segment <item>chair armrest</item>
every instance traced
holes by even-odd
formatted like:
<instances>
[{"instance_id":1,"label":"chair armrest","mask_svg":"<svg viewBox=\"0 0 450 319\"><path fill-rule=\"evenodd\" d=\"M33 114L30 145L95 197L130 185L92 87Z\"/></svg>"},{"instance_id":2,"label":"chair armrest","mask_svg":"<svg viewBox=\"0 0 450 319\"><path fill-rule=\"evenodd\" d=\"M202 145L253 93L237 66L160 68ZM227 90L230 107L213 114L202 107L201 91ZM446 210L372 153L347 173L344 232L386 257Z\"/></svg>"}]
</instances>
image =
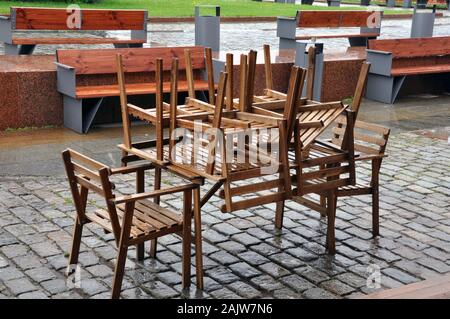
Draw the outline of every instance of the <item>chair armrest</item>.
<instances>
[{"instance_id":1,"label":"chair armrest","mask_svg":"<svg viewBox=\"0 0 450 319\"><path fill-rule=\"evenodd\" d=\"M136 165L122 167L114 168L111 169L111 175L120 174L126 174L133 173L139 170L148 170L154 168L154 165L149 163L146 164Z\"/></svg>"},{"instance_id":2,"label":"chair armrest","mask_svg":"<svg viewBox=\"0 0 450 319\"><path fill-rule=\"evenodd\" d=\"M187 185L178 186L165 189L161 190L157 190L150 192L141 193L130 195L121 196L111 199L111 202L117 205L118 204L133 202L140 200L162 196L175 193L182 192L194 189L200 186L196 184L185 184Z\"/></svg>"},{"instance_id":3,"label":"chair armrest","mask_svg":"<svg viewBox=\"0 0 450 319\"><path fill-rule=\"evenodd\" d=\"M75 68L71 66L66 65L58 62L54 62L56 66L60 67L67 70L74 70Z\"/></svg>"}]
</instances>

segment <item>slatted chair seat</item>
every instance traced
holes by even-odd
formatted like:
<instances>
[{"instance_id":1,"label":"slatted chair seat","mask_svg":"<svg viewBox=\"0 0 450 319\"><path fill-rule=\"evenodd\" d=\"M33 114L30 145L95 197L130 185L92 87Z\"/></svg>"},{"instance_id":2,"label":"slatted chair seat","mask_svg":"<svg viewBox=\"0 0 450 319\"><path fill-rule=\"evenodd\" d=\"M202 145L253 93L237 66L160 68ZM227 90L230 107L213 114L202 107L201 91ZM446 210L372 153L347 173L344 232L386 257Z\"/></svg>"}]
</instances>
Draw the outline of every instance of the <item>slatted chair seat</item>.
<instances>
[{"instance_id":1,"label":"slatted chair seat","mask_svg":"<svg viewBox=\"0 0 450 319\"><path fill-rule=\"evenodd\" d=\"M146 241L163 235L167 233L176 233L182 231L183 223L182 215L176 213L162 207L148 200L139 200L141 201L136 201L131 228L130 236L130 240L133 244L142 241ZM113 232L109 212L103 209L99 209L92 213L86 214L86 217L90 220L111 232ZM117 212L120 222L122 222L125 209L125 205L123 204L117 206Z\"/></svg>"},{"instance_id":2,"label":"slatted chair seat","mask_svg":"<svg viewBox=\"0 0 450 319\"><path fill-rule=\"evenodd\" d=\"M184 289L191 285L191 218L198 219L200 215L199 196L192 193L200 186L193 184L189 184L156 190L152 192L145 192L144 176L146 171L155 167L147 164L116 168L112 168L72 150L69 149L63 152L63 158L76 212L75 225L73 235L72 247L69 259L68 273L70 274L78 263L83 227L89 223L94 223L113 234L118 251L112 288L112 298L119 298L121 291L126 259L129 246L136 245L137 259L144 260L144 241L152 240L168 234L179 234L182 239L182 285ZM111 180L112 175L136 173L136 193L121 196L114 194L114 186ZM173 196L178 193L183 195L183 206L182 213L178 214L160 205L160 197L168 195ZM105 200L105 208L98 208L91 212L87 210L89 193L95 193ZM197 262L197 287L202 289L202 264ZM201 249L197 246L195 255L201 255Z\"/></svg>"}]
</instances>

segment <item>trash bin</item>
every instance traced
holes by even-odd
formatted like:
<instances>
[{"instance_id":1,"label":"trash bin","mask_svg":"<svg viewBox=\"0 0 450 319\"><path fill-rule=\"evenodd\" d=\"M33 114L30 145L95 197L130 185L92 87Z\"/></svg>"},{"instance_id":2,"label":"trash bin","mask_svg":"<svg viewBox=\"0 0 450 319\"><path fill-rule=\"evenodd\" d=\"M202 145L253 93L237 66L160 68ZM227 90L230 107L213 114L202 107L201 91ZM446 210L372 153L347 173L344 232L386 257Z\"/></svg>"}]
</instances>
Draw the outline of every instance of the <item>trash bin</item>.
<instances>
[{"instance_id":1,"label":"trash bin","mask_svg":"<svg viewBox=\"0 0 450 319\"><path fill-rule=\"evenodd\" d=\"M411 33L411 38L430 37L434 36L433 35L434 24L435 20L436 8L434 5L432 12L428 10L420 12L415 7L412 20Z\"/></svg>"},{"instance_id":2,"label":"trash bin","mask_svg":"<svg viewBox=\"0 0 450 319\"><path fill-rule=\"evenodd\" d=\"M216 52L220 50L220 6L210 5L195 6L195 45L209 47ZM201 8L205 9L207 8L211 9L215 9L215 15L201 15Z\"/></svg>"},{"instance_id":3,"label":"trash bin","mask_svg":"<svg viewBox=\"0 0 450 319\"><path fill-rule=\"evenodd\" d=\"M386 2L386 6L389 7L395 7L395 0L387 0Z\"/></svg>"},{"instance_id":4,"label":"trash bin","mask_svg":"<svg viewBox=\"0 0 450 319\"><path fill-rule=\"evenodd\" d=\"M327 0L328 6L331 7L339 7L341 2L340 0Z\"/></svg>"},{"instance_id":5,"label":"trash bin","mask_svg":"<svg viewBox=\"0 0 450 319\"><path fill-rule=\"evenodd\" d=\"M403 7L406 8L411 8L412 6L412 0L404 0L403 3Z\"/></svg>"}]
</instances>

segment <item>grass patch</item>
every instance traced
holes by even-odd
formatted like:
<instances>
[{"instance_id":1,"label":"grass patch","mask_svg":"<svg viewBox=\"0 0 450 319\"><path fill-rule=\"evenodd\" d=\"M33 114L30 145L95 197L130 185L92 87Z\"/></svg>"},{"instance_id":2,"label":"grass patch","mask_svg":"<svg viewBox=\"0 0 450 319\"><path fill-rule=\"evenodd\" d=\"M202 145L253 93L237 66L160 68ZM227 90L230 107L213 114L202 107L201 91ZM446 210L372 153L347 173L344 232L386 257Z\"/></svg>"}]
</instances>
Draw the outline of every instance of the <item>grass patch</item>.
<instances>
[{"instance_id":1,"label":"grass patch","mask_svg":"<svg viewBox=\"0 0 450 319\"><path fill-rule=\"evenodd\" d=\"M249 0L104 0L99 3L91 4L79 4L83 8L100 8L123 9L148 9L150 17L188 17L194 15L194 9L195 5L221 5L221 16L228 17L251 16L271 17L282 16L294 16L297 10L366 10L362 7L338 7L316 6L261 2ZM0 1L0 13L4 14L9 12L9 6L28 6L51 7L65 7L68 5L64 2L44 1L37 2L17 1ZM411 13L411 10L385 10L384 14L394 14Z\"/></svg>"}]
</instances>

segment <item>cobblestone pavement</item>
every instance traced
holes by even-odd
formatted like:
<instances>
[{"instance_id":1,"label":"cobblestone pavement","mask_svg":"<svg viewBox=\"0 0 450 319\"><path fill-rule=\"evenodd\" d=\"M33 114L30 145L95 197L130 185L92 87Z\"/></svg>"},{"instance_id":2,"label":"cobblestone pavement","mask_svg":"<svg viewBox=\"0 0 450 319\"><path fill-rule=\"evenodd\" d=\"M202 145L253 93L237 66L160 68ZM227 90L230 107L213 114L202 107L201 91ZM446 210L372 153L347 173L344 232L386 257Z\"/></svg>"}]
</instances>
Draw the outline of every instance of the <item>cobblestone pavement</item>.
<instances>
[{"instance_id":1,"label":"cobblestone pavement","mask_svg":"<svg viewBox=\"0 0 450 319\"><path fill-rule=\"evenodd\" d=\"M276 232L273 227L274 207L270 205L226 215L219 212L220 198L214 197L203 209L203 224L205 279L205 291L196 291L194 284L190 291L181 291L181 242L174 235L160 239L157 260L146 258L143 263L135 262L134 248L130 249L122 297L129 298L351 298L375 291L367 286L368 270L380 267L382 289L400 286L450 272L450 148L446 140L427 138L414 133L401 132L391 136L388 149L389 156L382 167L380 203L381 213L381 238L371 239L370 197L340 198L337 216L337 253L335 257L326 256L324 246L326 223L318 214L292 202L288 202L283 232ZM55 165L55 173L48 176L20 176L2 172L0 187L0 298L109 298L116 252L111 235L105 235L98 227L87 225L82 242L80 260L81 287L73 289L64 276L74 220L74 210L68 186L59 165ZM82 143L69 142L65 144L110 164L117 163L116 139L105 140L87 140ZM117 189L124 193L133 192L132 179L124 178L116 180ZM179 210L183 203L177 198L169 198L163 202ZM368 166L358 168L358 177L367 180ZM176 184L176 178L166 175L162 178L165 184ZM93 196L89 201L91 208L103 203ZM26 154L16 150L17 158Z\"/></svg>"}]
</instances>

